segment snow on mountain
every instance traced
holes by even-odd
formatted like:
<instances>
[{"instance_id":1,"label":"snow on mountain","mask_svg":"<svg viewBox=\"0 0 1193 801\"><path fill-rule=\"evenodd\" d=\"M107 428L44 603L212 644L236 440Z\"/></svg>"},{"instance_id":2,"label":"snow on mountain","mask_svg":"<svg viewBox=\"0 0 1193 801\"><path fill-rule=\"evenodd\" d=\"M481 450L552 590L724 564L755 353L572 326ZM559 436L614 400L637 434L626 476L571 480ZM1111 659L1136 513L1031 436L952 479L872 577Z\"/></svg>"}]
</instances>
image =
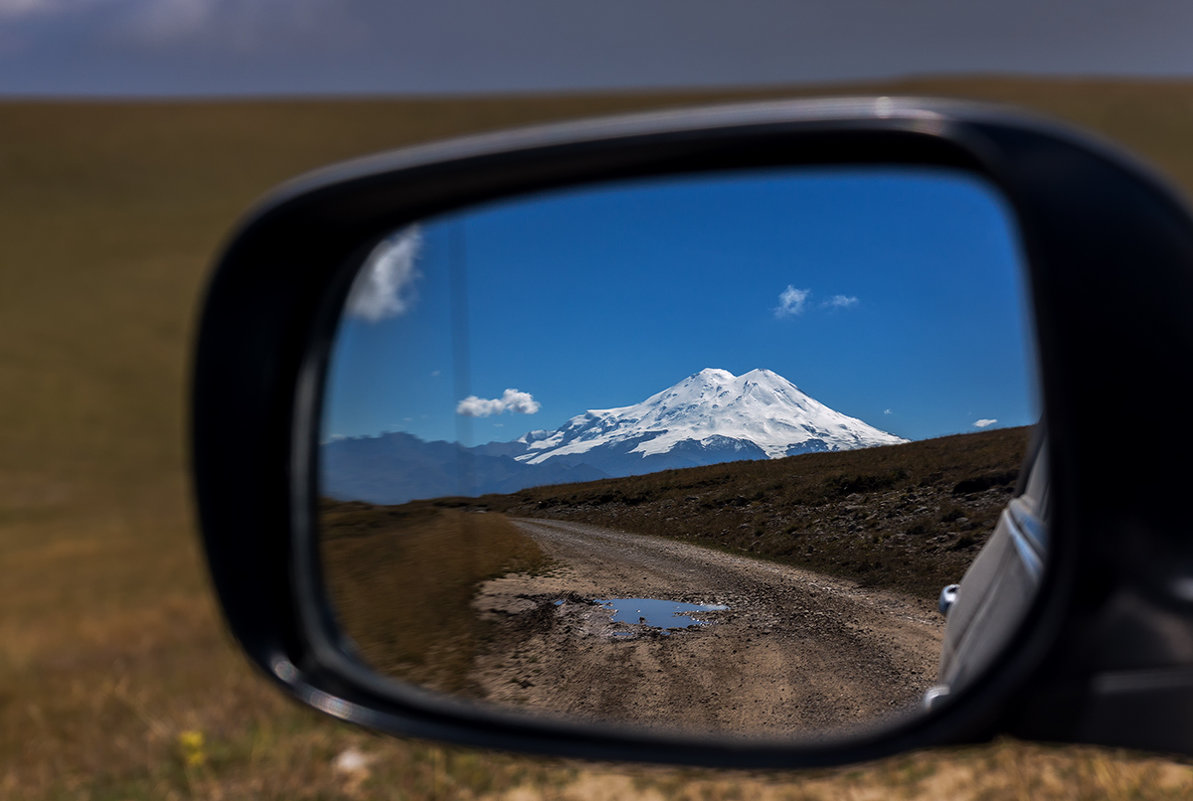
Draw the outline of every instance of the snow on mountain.
<instances>
[{"instance_id":1,"label":"snow on mountain","mask_svg":"<svg viewBox=\"0 0 1193 801\"><path fill-rule=\"evenodd\" d=\"M329 497L393 504L419 498L513 492L526 487L578 482L735 461L771 458L817 451L832 451L898 443L904 440L835 411L807 396L786 379L768 370L754 370L738 377L724 370L706 369L633 406L584 412L554 431L532 431L516 440L469 447L442 441L427 442L410 434L398 432L337 440L321 446L322 492Z\"/></svg>"},{"instance_id":2,"label":"snow on mountain","mask_svg":"<svg viewBox=\"0 0 1193 801\"><path fill-rule=\"evenodd\" d=\"M623 457L635 456L655 465L661 461L655 457L680 451L691 454L698 462L709 462L694 455L701 450L719 454L738 452L737 458L775 458L807 452L844 450L899 443L907 441L834 410L805 394L788 380L770 370L756 369L737 377L723 369L705 369L633 406L588 411L569 420L556 431L533 431L516 440L527 449L515 459L531 466L560 458L575 464L594 451L607 460L614 452Z\"/></svg>"}]
</instances>

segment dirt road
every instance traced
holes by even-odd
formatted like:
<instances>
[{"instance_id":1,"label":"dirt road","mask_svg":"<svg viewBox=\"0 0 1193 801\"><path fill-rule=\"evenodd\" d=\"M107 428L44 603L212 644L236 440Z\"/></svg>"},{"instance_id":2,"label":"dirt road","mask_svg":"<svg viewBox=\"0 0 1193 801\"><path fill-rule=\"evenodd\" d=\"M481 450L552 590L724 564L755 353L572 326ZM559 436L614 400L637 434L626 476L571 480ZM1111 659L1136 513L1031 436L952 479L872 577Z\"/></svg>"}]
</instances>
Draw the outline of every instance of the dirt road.
<instances>
[{"instance_id":1,"label":"dirt road","mask_svg":"<svg viewBox=\"0 0 1193 801\"><path fill-rule=\"evenodd\" d=\"M486 582L474 603L479 614L491 623L493 632L474 667L470 682L480 696L504 705L562 713L568 716L691 730L816 736L888 718L914 707L935 676L944 621L930 604L894 593L862 589L850 582L666 539L624 533L573 522L521 519L515 521L558 565L545 576L510 575ZM700 619L707 623L669 630L640 621L613 622L614 611L596 600L646 598L728 607L674 618L674 627Z\"/></svg>"}]
</instances>

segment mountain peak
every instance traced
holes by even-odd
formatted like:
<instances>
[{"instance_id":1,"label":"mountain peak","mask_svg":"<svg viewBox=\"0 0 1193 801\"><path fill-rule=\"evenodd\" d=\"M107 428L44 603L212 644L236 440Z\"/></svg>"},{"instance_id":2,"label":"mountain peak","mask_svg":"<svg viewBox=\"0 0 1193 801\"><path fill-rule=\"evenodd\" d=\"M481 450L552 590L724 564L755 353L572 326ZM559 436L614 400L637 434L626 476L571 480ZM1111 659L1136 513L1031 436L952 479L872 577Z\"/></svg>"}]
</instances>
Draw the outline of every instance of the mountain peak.
<instances>
[{"instance_id":1,"label":"mountain peak","mask_svg":"<svg viewBox=\"0 0 1193 801\"><path fill-rule=\"evenodd\" d=\"M705 368L635 405L584 412L545 436L525 437L528 452L516 458L531 465L562 457L577 462L593 451L618 450L631 459L646 459L680 451L717 450L719 454L729 448L739 455L722 458L776 458L801 452L851 449L906 441L827 407L802 392L789 380L769 369L757 368L739 376L720 368Z\"/></svg>"},{"instance_id":2,"label":"mountain peak","mask_svg":"<svg viewBox=\"0 0 1193 801\"><path fill-rule=\"evenodd\" d=\"M527 487L587 481L742 460L757 460L820 451L837 451L905 441L832 409L811 398L779 374L759 367L737 377L724 369L706 368L632 406L583 412L556 429L530 431L512 442L496 442L469 448L453 442L425 442L407 433L330 441L323 446L324 491L331 497L400 504L413 498L513 492Z\"/></svg>"},{"instance_id":3,"label":"mountain peak","mask_svg":"<svg viewBox=\"0 0 1193 801\"><path fill-rule=\"evenodd\" d=\"M791 383L776 372L765 368L754 368L739 376L734 375L731 371L721 368L713 368L709 367L701 370L689 376L687 380L699 379L705 381L712 381L720 383L742 382L746 380Z\"/></svg>"},{"instance_id":4,"label":"mountain peak","mask_svg":"<svg viewBox=\"0 0 1193 801\"><path fill-rule=\"evenodd\" d=\"M736 378L730 371L718 368L704 368L688 377L688 380L697 380L719 382L733 381Z\"/></svg>"}]
</instances>

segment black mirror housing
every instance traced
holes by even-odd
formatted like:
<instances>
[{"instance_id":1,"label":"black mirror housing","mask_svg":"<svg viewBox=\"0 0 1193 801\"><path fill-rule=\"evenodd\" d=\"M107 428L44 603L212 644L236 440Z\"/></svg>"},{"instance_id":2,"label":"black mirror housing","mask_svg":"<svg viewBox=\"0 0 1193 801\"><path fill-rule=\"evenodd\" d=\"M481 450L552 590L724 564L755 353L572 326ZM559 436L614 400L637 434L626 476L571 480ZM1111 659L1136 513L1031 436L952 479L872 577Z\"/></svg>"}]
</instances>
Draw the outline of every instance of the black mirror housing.
<instances>
[{"instance_id":1,"label":"black mirror housing","mask_svg":"<svg viewBox=\"0 0 1193 801\"><path fill-rule=\"evenodd\" d=\"M998 108L914 99L873 98L769 103L660 113L518 131L431 145L340 165L288 183L260 205L232 237L208 288L194 363L192 447L196 498L211 573L230 627L254 663L291 695L336 717L385 732L552 755L741 767L797 767L861 761L909 749L985 739L1000 733L1036 739L1111 744L1193 754L1193 542L1183 532L1185 476L1178 459L1193 450L1193 428L1182 425L1184 367L1193 361L1193 221L1173 192L1120 152L1061 127ZM922 718L838 740L777 743L630 733L612 726L576 725L483 712L424 693L381 683L346 657L320 584L314 535L320 391L336 319L361 252L398 225L507 196L612 180L799 165L930 165L963 170L997 187L1017 218L1028 267L1050 463L1051 535L1043 586L1026 621L981 676ZM1107 433L1107 420L1127 414L1133 436Z\"/></svg>"}]
</instances>

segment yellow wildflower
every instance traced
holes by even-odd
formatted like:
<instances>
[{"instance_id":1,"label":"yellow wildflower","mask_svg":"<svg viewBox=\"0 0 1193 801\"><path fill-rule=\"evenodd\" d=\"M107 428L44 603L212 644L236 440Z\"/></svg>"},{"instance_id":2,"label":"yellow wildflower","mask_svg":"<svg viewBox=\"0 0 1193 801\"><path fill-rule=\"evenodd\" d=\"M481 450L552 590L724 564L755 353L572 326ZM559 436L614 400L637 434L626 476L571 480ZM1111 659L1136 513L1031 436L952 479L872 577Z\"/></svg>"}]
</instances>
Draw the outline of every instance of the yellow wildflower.
<instances>
[{"instance_id":1,"label":"yellow wildflower","mask_svg":"<svg viewBox=\"0 0 1193 801\"><path fill-rule=\"evenodd\" d=\"M204 750L205 741L203 733L197 730L186 730L178 734L178 742L182 755L184 763L187 767L198 767L206 762L206 754Z\"/></svg>"}]
</instances>

